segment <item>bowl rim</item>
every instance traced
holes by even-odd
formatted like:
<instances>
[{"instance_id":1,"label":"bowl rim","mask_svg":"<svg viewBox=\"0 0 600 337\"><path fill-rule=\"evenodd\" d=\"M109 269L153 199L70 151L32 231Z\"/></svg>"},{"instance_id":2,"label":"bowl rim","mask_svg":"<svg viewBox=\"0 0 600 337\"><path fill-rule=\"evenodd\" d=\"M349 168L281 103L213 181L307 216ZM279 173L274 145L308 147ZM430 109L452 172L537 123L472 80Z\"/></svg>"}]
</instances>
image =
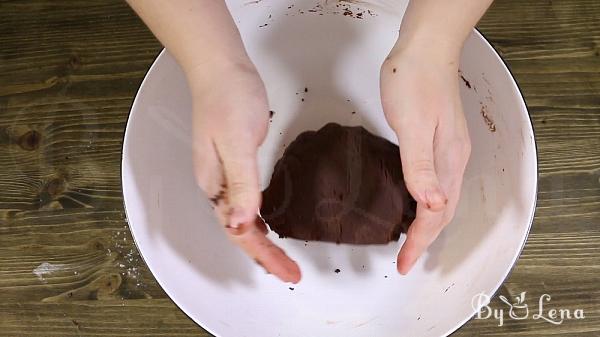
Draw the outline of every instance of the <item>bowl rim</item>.
<instances>
[{"instance_id":1,"label":"bowl rim","mask_svg":"<svg viewBox=\"0 0 600 337\"><path fill-rule=\"evenodd\" d=\"M209 327L202 324L188 314L183 304L178 303L174 300L170 290L167 290L160 279L145 258L139 245L128 219L129 219L126 202L124 179L125 150L130 129L130 118L133 111L139 104L138 95L149 79L150 74L154 71L157 66L159 60L167 53L167 49L163 47L155 57L153 62L144 75L143 79L135 93L125 123L125 128L122 139L120 169L119 170L121 185L121 193L125 215L125 220L132 236L133 242L142 260L149 270L159 286L167 295L171 301L181 312L198 326L214 336L221 337ZM472 32L475 36L479 37L492 52L496 59L499 60L504 70L509 74L511 84L518 90L519 94L521 107L525 111L529 121L528 125L531 129L536 172L535 179L534 195L531 213L527 229L522 244L501 281L496 285L489 298L493 298L499 291L502 286L512 274L527 242L530 234L534 219L537 206L539 187L539 154L533 121L525 100L522 90L508 64L481 31L476 26ZM442 337L450 336L456 332L473 318L481 308L473 309L473 313L457 323L456 326L448 330Z\"/></svg>"}]
</instances>

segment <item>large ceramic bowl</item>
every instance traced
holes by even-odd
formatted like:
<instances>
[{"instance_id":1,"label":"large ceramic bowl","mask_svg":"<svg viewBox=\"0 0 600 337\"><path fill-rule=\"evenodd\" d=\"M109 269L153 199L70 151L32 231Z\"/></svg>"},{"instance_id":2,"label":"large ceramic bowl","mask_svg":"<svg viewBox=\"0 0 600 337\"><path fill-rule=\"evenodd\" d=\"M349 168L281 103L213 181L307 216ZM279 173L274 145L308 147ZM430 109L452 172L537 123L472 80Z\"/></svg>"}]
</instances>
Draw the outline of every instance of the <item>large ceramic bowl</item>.
<instances>
[{"instance_id":1,"label":"large ceramic bowl","mask_svg":"<svg viewBox=\"0 0 600 337\"><path fill-rule=\"evenodd\" d=\"M461 92L473 146L456 217L407 276L399 276L394 265L400 242L383 246L357 246L299 242L270 236L298 262L304 272L301 283L291 287L266 274L227 240L211 211L206 197L196 185L192 174L190 117L191 102L184 74L167 50L161 53L146 76L133 105L125 136L122 171L124 196L129 223L137 245L154 276L177 305L198 324L219 337L283 337L445 336L464 324L477 310L471 300L478 294L493 295L510 272L525 242L533 218L536 196L537 172L536 151L532 127L522 96L508 69L494 50L479 33L473 32L466 44L461 62ZM397 37L398 27L405 3L400 1L395 10L382 7L352 7L352 16L334 7L314 8L314 1L287 2L263 0L258 2L229 1L229 5L244 38L247 48L266 84L271 107L275 112L266 141L258 153L262 185L267 184L274 164L287 144L304 130L317 129L331 121L347 125L360 125L395 142L394 135L383 118L378 85L379 67Z\"/></svg>"}]
</instances>

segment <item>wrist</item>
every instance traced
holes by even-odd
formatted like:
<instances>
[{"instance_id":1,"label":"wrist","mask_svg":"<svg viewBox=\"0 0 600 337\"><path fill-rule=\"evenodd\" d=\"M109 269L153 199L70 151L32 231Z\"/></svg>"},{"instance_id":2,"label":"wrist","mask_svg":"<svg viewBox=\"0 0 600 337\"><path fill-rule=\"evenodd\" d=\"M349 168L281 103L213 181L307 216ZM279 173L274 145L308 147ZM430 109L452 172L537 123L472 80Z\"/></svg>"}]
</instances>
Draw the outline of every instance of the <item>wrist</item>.
<instances>
[{"instance_id":1,"label":"wrist","mask_svg":"<svg viewBox=\"0 0 600 337\"><path fill-rule=\"evenodd\" d=\"M247 55L246 55L214 57L210 59L206 59L201 62L196 62L195 64L184 67L184 70L188 79L192 93L198 92L202 92L207 88L221 81L230 74L243 73L256 73L256 69L254 65Z\"/></svg>"},{"instance_id":2,"label":"wrist","mask_svg":"<svg viewBox=\"0 0 600 337\"><path fill-rule=\"evenodd\" d=\"M455 39L443 34L437 34L433 32L426 32L418 33L414 32L404 34L401 30L399 37L389 55L390 59L401 57L413 57L421 62L425 62L437 64L455 65L457 69L464 41L459 39Z\"/></svg>"}]
</instances>

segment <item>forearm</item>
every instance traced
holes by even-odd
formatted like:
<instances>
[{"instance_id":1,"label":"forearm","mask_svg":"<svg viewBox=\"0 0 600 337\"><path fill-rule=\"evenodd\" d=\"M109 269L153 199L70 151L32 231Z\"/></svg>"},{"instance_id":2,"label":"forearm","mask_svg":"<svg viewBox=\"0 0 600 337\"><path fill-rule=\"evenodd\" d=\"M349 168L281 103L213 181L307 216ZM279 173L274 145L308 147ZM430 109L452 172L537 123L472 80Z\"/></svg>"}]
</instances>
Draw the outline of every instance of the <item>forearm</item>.
<instances>
[{"instance_id":1,"label":"forearm","mask_svg":"<svg viewBox=\"0 0 600 337\"><path fill-rule=\"evenodd\" d=\"M250 63L237 28L227 8L224 0L206 0L202 1L192 0L162 1L146 0L126 0L161 42L177 60L188 76L199 73L215 71L220 67L227 67L233 64L240 64L245 65Z\"/></svg>"},{"instance_id":2,"label":"forearm","mask_svg":"<svg viewBox=\"0 0 600 337\"><path fill-rule=\"evenodd\" d=\"M458 58L464 42L476 24L494 0L411 0L401 25L399 38L393 50L392 55L399 53L408 48L417 49L449 57Z\"/></svg>"}]
</instances>

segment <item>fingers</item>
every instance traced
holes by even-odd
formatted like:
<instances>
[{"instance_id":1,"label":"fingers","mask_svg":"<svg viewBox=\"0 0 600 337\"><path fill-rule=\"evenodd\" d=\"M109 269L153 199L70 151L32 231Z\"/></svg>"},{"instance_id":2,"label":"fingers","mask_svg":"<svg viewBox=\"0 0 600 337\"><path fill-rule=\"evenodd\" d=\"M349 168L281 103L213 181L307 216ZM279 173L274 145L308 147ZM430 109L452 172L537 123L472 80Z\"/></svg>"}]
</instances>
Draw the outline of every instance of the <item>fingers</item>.
<instances>
[{"instance_id":1,"label":"fingers","mask_svg":"<svg viewBox=\"0 0 600 337\"><path fill-rule=\"evenodd\" d=\"M275 245L266 237L267 229L261 218L257 216L261 200L261 195L258 180L258 172L256 160L256 154L257 148L250 139L246 139L242 136L230 142L226 139L216 143L217 152L221 160L227 187L227 198L229 205L229 211L226 229L231 239L268 272L273 274L285 282L299 283L301 275L298 265L286 255L284 251Z\"/></svg>"},{"instance_id":2,"label":"fingers","mask_svg":"<svg viewBox=\"0 0 600 337\"><path fill-rule=\"evenodd\" d=\"M194 146L194 153L195 173L198 183L207 194L216 212L218 219L224 226L229 238L240 247L253 259L268 272L286 282L298 283L302 275L298 265L286 255L284 251L271 242L266 236L268 231L264 222L257 215L260 204L260 191L258 183L258 174L256 166L256 150L225 145L220 146L198 136Z\"/></svg>"},{"instance_id":3,"label":"fingers","mask_svg":"<svg viewBox=\"0 0 600 337\"><path fill-rule=\"evenodd\" d=\"M466 128L459 137L447 137L442 133L441 138L446 139L436 149L435 162L439 172L439 179L441 187L449 198L446 207L438 212L428 209L419 204L417 208L417 216L407 232L407 238L398 255L397 267L400 274L407 274L417 260L439 235L443 229L453 218L459 199L464 173L470 152L470 144Z\"/></svg>"},{"instance_id":4,"label":"fingers","mask_svg":"<svg viewBox=\"0 0 600 337\"><path fill-rule=\"evenodd\" d=\"M397 129L397 134L401 155L403 172L406 184L409 191L414 198L419 204L432 211L440 211L444 209L447 202L447 197L440 185L437 175L434 162L434 137L436 128L435 121L422 119L424 120L417 120L401 122Z\"/></svg>"},{"instance_id":5,"label":"fingers","mask_svg":"<svg viewBox=\"0 0 600 337\"><path fill-rule=\"evenodd\" d=\"M396 132L399 143L404 178L409 192L417 202L417 216L409 228L407 238L398 255L398 270L405 275L452 218L459 200L461 185L468 153L468 134L462 109L455 67L452 63L439 63L434 59L422 59L405 51L401 54L391 55L389 62L385 62L381 74L381 94L383 110L390 125Z\"/></svg>"},{"instance_id":6,"label":"fingers","mask_svg":"<svg viewBox=\"0 0 600 337\"><path fill-rule=\"evenodd\" d=\"M440 137L445 140L438 146L436 153L436 165L440 173L439 178L441 186L447 193L449 200L446 211L445 218L446 222L450 222L454 215L456 207L459 201L463 178L468 160L471 152L471 145L466 124L463 117L463 122L461 126L457 128L449 135L443 134L448 130L442 130Z\"/></svg>"},{"instance_id":7,"label":"fingers","mask_svg":"<svg viewBox=\"0 0 600 337\"><path fill-rule=\"evenodd\" d=\"M407 238L402 247L398 255L397 264L397 269L401 274L406 275L426 249L437 237L443 228L442 221L444 215L444 211L433 211L419 204L417 207L417 216L409 228L407 234Z\"/></svg>"},{"instance_id":8,"label":"fingers","mask_svg":"<svg viewBox=\"0 0 600 337\"><path fill-rule=\"evenodd\" d=\"M266 232L266 227L261 218L255 215L255 220L251 223L245 223L241 225L236 229L232 228L227 228L226 230L230 236L230 238L261 266L268 272L271 273L283 281L295 283L299 282L301 278L301 273L297 264L285 254L283 250L274 244L265 236Z\"/></svg>"},{"instance_id":9,"label":"fingers","mask_svg":"<svg viewBox=\"0 0 600 337\"><path fill-rule=\"evenodd\" d=\"M222 171L222 167L214 146L211 139L203 135L198 135L194 141L193 150L194 175L197 183L207 195L212 205L216 208L227 203L225 189L225 183Z\"/></svg>"},{"instance_id":10,"label":"fingers","mask_svg":"<svg viewBox=\"0 0 600 337\"><path fill-rule=\"evenodd\" d=\"M234 144L216 139L216 148L223 167L224 175L227 187L227 196L230 209L229 220L228 225L234 228L238 227L244 223L250 223L254 221L260 207L261 195L258 179L258 170L256 160L257 148L242 139Z\"/></svg>"}]
</instances>

